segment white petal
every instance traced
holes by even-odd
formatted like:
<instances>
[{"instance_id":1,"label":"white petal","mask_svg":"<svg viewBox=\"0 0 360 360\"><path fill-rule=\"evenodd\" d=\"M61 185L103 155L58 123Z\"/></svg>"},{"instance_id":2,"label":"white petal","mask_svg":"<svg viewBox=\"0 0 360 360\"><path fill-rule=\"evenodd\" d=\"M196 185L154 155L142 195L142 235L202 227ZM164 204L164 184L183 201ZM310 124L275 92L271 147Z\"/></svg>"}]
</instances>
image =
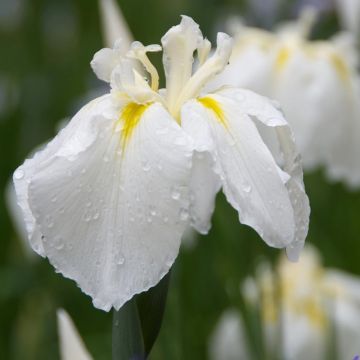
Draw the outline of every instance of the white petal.
<instances>
[{"instance_id":1,"label":"white petal","mask_svg":"<svg viewBox=\"0 0 360 360\"><path fill-rule=\"evenodd\" d=\"M13 177L18 203L23 212L26 227L30 244L35 252L44 257L45 255L41 238L41 234L32 212L29 206L28 199L28 191L30 182L32 177L35 173L38 165L45 160L52 157L60 148L66 139L74 134L76 130L81 128L83 125L83 118L87 115L87 111L91 109L95 103L99 103L100 107L97 107L101 113L102 111L103 98L100 98L88 104L83 110L78 113L77 118L79 120L72 122L65 128L50 142L46 146L43 150L36 152L32 158L26 160L14 173ZM76 147L76 137L74 137L74 144Z\"/></svg>"},{"instance_id":2,"label":"white petal","mask_svg":"<svg viewBox=\"0 0 360 360\"><path fill-rule=\"evenodd\" d=\"M248 341L246 337L244 325L243 321L238 311L233 309L227 309L222 315L218 322L214 331L209 340L208 352L210 360L247 360L251 358L249 350L247 346Z\"/></svg>"},{"instance_id":3,"label":"white petal","mask_svg":"<svg viewBox=\"0 0 360 360\"><path fill-rule=\"evenodd\" d=\"M104 48L96 52L90 64L94 72L99 79L106 82L110 82L112 73L114 69L120 62L121 58L121 54L117 50L110 48Z\"/></svg>"},{"instance_id":4,"label":"white petal","mask_svg":"<svg viewBox=\"0 0 360 360\"><path fill-rule=\"evenodd\" d=\"M221 91L221 94L231 97L237 101L242 110L250 115L267 127L275 132L282 155L282 169L285 173L285 177L280 173L283 179L288 192L293 210L295 227L295 234L291 243L287 248L287 253L290 260L295 261L297 260L303 247L308 232L310 211L309 201L305 191L303 180L303 172L301 164L301 158L295 144L294 137L288 124L279 110L266 98L246 90L233 90L230 89ZM273 153L274 158L278 157L276 153Z\"/></svg>"},{"instance_id":5,"label":"white petal","mask_svg":"<svg viewBox=\"0 0 360 360\"><path fill-rule=\"evenodd\" d=\"M124 48L130 49L130 45L133 40L133 36L132 36L127 23L124 17L118 4L115 0L99 0L99 4L103 31L103 35L105 42L105 46L112 47L118 39L122 40L124 44Z\"/></svg>"},{"instance_id":6,"label":"white petal","mask_svg":"<svg viewBox=\"0 0 360 360\"><path fill-rule=\"evenodd\" d=\"M26 255L31 259L35 258L35 254L32 250L29 243L28 238L28 234L25 223L23 213L17 202L16 194L13 182L7 184L5 191L5 198L8 211L16 231L20 238L23 249Z\"/></svg>"},{"instance_id":7,"label":"white petal","mask_svg":"<svg viewBox=\"0 0 360 360\"><path fill-rule=\"evenodd\" d=\"M272 70L272 66L271 47L274 46L275 42L270 33L258 30L242 28L235 39L234 48L228 64L222 72L211 82L207 88L211 90L217 89L224 85L244 88L253 90L262 94L267 94L269 86L271 82Z\"/></svg>"},{"instance_id":8,"label":"white petal","mask_svg":"<svg viewBox=\"0 0 360 360\"><path fill-rule=\"evenodd\" d=\"M191 17L183 16L180 24L171 28L162 38L161 41L163 48L163 59L166 78L166 90L167 102L169 105L169 109L172 109L181 91L186 83L190 78L192 73L193 59L193 53L203 42L203 37L198 24L195 23Z\"/></svg>"},{"instance_id":9,"label":"white petal","mask_svg":"<svg viewBox=\"0 0 360 360\"><path fill-rule=\"evenodd\" d=\"M360 308L360 280L359 276L352 275L342 271L335 269L328 269L324 275L324 282L326 287L331 293L333 292L336 296L343 297L349 300L355 304Z\"/></svg>"},{"instance_id":10,"label":"white petal","mask_svg":"<svg viewBox=\"0 0 360 360\"><path fill-rule=\"evenodd\" d=\"M143 113L125 146L121 141L122 131L119 121L120 113L114 115L110 99L106 97L107 110L101 103L88 110L83 110L83 125L75 130L54 156L45 159L39 164L30 180L29 195L30 205L43 236L44 252L56 269L65 276L77 281L82 290L93 298L94 306L107 311L113 306L118 309L135 294L144 291L153 286L164 276L172 265L177 255L182 234L188 223L189 200L188 187L191 165L191 148L186 135L160 104L150 105ZM175 200L171 195L175 190L181 194ZM79 114L69 125L78 121Z\"/></svg>"},{"instance_id":11,"label":"white petal","mask_svg":"<svg viewBox=\"0 0 360 360\"><path fill-rule=\"evenodd\" d=\"M188 131L187 123L193 121L194 117L191 113L197 113L198 117L202 118L204 128L209 127L213 141L216 146L212 154L216 164L215 170L220 176L224 192L228 200L239 213L240 221L254 228L270 246L283 247L293 242L295 228L294 223L294 214L288 192L280 175L279 169L272 155L263 142L252 120L241 107L241 103L224 96L216 95L211 95L211 99L219 105L219 109L223 114L223 119L219 119L213 110L208 109L197 101L190 101L183 107L189 112L190 116L182 116L182 122L184 129Z\"/></svg>"},{"instance_id":12,"label":"white petal","mask_svg":"<svg viewBox=\"0 0 360 360\"><path fill-rule=\"evenodd\" d=\"M202 66L201 65L189 80L182 90L177 101L177 106L174 108L181 107L183 103L188 100L199 96L202 90L205 86L210 81L217 75L222 72L225 67L228 63L231 54L233 42L231 37L224 33L219 32L217 35L217 46L216 50L211 57L206 60Z\"/></svg>"},{"instance_id":13,"label":"white petal","mask_svg":"<svg viewBox=\"0 0 360 360\"><path fill-rule=\"evenodd\" d=\"M350 299L343 299L339 298L334 303L334 308L332 314L332 319L336 334L335 340L336 340L337 359L356 359L356 355L359 355L360 323L360 308L353 303Z\"/></svg>"},{"instance_id":14,"label":"white petal","mask_svg":"<svg viewBox=\"0 0 360 360\"><path fill-rule=\"evenodd\" d=\"M58 327L59 336L60 344L60 352L61 360L91 360L92 358L85 346L69 315L64 309L60 309L57 311Z\"/></svg>"},{"instance_id":15,"label":"white petal","mask_svg":"<svg viewBox=\"0 0 360 360\"><path fill-rule=\"evenodd\" d=\"M111 86L115 93L120 91L120 93L126 93L126 96L128 96L135 102L141 104L148 102L158 101L161 102L163 101L157 92L153 91L149 85L134 69L133 61L129 59L122 59L112 72L111 77Z\"/></svg>"},{"instance_id":16,"label":"white petal","mask_svg":"<svg viewBox=\"0 0 360 360\"><path fill-rule=\"evenodd\" d=\"M305 359L308 360L314 360L325 359L327 347L327 342L329 335L328 328L323 329L315 326L311 323L307 317L293 311L282 311L281 315L282 317L282 350L284 359L301 360Z\"/></svg>"},{"instance_id":17,"label":"white petal","mask_svg":"<svg viewBox=\"0 0 360 360\"><path fill-rule=\"evenodd\" d=\"M215 201L216 195L220 189L221 185L219 177L214 172L212 168L214 166L212 157L206 152L195 152L193 156L192 171L190 183L191 195L190 213L191 219L191 224L200 234L207 234L211 227L211 218L215 208Z\"/></svg>"},{"instance_id":18,"label":"white petal","mask_svg":"<svg viewBox=\"0 0 360 360\"><path fill-rule=\"evenodd\" d=\"M355 36L358 36L360 31L360 2L357 0L336 0L335 2L338 8L339 16L340 14L340 19L344 28L353 32Z\"/></svg>"}]
</instances>

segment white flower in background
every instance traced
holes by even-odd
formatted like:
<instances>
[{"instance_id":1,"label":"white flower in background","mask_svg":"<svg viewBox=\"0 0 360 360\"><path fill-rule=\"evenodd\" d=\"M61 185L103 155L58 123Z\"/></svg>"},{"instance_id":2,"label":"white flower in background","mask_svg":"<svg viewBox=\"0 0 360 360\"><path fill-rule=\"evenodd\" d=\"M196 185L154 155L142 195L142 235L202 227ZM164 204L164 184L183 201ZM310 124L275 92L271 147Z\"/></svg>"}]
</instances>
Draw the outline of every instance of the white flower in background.
<instances>
[{"instance_id":1,"label":"white flower in background","mask_svg":"<svg viewBox=\"0 0 360 360\"><path fill-rule=\"evenodd\" d=\"M335 2L337 7L341 23L344 28L352 32L356 37L360 37L360 0L336 0Z\"/></svg>"},{"instance_id":2,"label":"white flower in background","mask_svg":"<svg viewBox=\"0 0 360 360\"><path fill-rule=\"evenodd\" d=\"M248 278L242 287L244 295L251 307L260 309L266 354L280 354L284 360L319 360L326 359L330 346L336 348L336 359L353 359L359 352L360 324L360 279L337 270L322 268L317 252L312 248L305 248L298 264L290 263L283 257L278 264L276 272L271 271L269 267L263 264L259 270L256 279ZM237 357L228 357L221 355L233 352L230 348L224 349L225 338L224 334L231 326L236 334L231 334L232 344L236 343L235 338L241 345L241 352L228 342L228 346L238 350L237 358L251 359L251 346L246 340L246 331L240 314L233 311L231 317L227 315L222 317L214 332L209 352L217 355L212 359L232 359ZM254 288L258 290L254 298Z\"/></svg>"},{"instance_id":3,"label":"white flower in background","mask_svg":"<svg viewBox=\"0 0 360 360\"><path fill-rule=\"evenodd\" d=\"M119 41L113 49L105 48L96 53L91 64L98 77L110 83L112 92L88 103L49 144L15 171L14 178L19 204L24 213L31 245L38 254L48 257L58 272L69 278L76 280L82 290L93 298L94 305L102 310L118 309L134 295L155 285L168 271L178 254L181 238L189 223L200 232L207 233L217 192L221 186L228 200L238 212L242 223L252 226L270 246L286 247L290 259L297 259L307 233L309 213L308 199L304 191L300 161L289 127L282 115L267 99L246 90L227 88L208 94L202 92L204 85L222 70L228 61L232 46L231 38L222 32L218 34L216 51L209 58L210 42L203 37L197 24L190 18L184 16L180 24L170 29L162 39L163 58L166 78L166 88L158 90L159 78L157 71L148 58L147 53L162 50L159 45L145 46L135 41L125 57L119 49ZM256 125L269 129L277 139L283 156L280 168L258 132ZM193 54L196 50L198 54L198 66L193 70ZM136 70L141 64L149 79L145 79Z\"/></svg>"},{"instance_id":4,"label":"white flower in background","mask_svg":"<svg viewBox=\"0 0 360 360\"><path fill-rule=\"evenodd\" d=\"M120 38L121 38L124 44L124 49L129 48L133 40L133 37L126 21L124 17L120 8L115 0L99 0L100 18L102 25L102 30L104 41L105 46L112 47L115 42Z\"/></svg>"},{"instance_id":5,"label":"white flower in background","mask_svg":"<svg viewBox=\"0 0 360 360\"><path fill-rule=\"evenodd\" d=\"M209 351L208 350L210 360L247 360L251 359L247 346L248 340L245 333L245 327L242 319L239 313L236 309L227 309L221 316L212 335L211 336L208 343Z\"/></svg>"},{"instance_id":6,"label":"white flower in background","mask_svg":"<svg viewBox=\"0 0 360 360\"><path fill-rule=\"evenodd\" d=\"M334 180L342 180L351 186L360 186L360 164L359 160L360 148L360 96L358 66L358 54L349 36L341 34L328 41L311 41L307 39L314 17L311 12L306 12L299 21L283 27L276 33L244 27L238 27L233 53L229 65L222 74L217 77L212 86L227 84L248 88L274 99L279 102L294 132L297 144L303 159L305 169L310 170L320 165L325 167L329 177Z\"/></svg>"},{"instance_id":7,"label":"white flower in background","mask_svg":"<svg viewBox=\"0 0 360 360\"><path fill-rule=\"evenodd\" d=\"M62 309L58 309L57 313L59 340L60 356L61 360L91 360L92 358L85 346L68 313Z\"/></svg>"}]
</instances>

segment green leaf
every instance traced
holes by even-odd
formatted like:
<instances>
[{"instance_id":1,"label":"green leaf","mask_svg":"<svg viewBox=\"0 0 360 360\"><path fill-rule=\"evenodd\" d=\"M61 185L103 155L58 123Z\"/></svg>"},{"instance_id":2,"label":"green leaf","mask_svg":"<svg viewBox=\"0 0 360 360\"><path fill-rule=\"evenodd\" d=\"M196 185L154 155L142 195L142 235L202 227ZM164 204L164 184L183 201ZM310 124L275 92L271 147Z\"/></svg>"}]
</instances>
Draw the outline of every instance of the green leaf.
<instances>
[{"instance_id":1,"label":"green leaf","mask_svg":"<svg viewBox=\"0 0 360 360\"><path fill-rule=\"evenodd\" d=\"M151 288L146 292L139 294L136 299L137 301L144 342L146 356L148 356L158 336L161 326L165 309L166 301L169 285L171 274L171 269L155 287Z\"/></svg>"},{"instance_id":2,"label":"green leaf","mask_svg":"<svg viewBox=\"0 0 360 360\"><path fill-rule=\"evenodd\" d=\"M117 311L114 310L113 317L112 349L112 360L136 360L145 359L145 355L144 344L138 310L135 298L132 298Z\"/></svg>"}]
</instances>

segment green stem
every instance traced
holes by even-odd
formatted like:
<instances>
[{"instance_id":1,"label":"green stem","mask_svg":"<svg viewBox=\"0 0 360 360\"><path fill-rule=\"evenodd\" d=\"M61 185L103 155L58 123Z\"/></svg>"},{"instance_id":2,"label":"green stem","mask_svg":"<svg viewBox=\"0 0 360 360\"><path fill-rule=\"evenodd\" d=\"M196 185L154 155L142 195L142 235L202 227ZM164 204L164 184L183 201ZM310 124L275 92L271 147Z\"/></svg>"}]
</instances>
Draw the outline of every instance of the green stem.
<instances>
[{"instance_id":1,"label":"green stem","mask_svg":"<svg viewBox=\"0 0 360 360\"><path fill-rule=\"evenodd\" d=\"M114 310L113 317L112 352L112 360L145 360L148 356L158 336L161 326L165 309L170 277L170 271L155 287L151 288L146 292L136 295L130 300L118 311Z\"/></svg>"},{"instance_id":2,"label":"green stem","mask_svg":"<svg viewBox=\"0 0 360 360\"><path fill-rule=\"evenodd\" d=\"M114 310L113 315L112 351L112 360L136 360L145 359L145 355L144 344L140 320L136 300L133 298L126 303L118 312Z\"/></svg>"}]
</instances>

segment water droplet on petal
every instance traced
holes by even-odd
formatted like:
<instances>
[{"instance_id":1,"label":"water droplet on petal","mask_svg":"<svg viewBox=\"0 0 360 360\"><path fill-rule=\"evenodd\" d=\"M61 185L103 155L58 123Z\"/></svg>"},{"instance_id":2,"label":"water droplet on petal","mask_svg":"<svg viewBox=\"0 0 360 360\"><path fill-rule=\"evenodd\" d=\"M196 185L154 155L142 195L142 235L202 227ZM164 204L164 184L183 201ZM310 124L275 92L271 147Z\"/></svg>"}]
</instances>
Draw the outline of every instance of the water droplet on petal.
<instances>
[{"instance_id":1,"label":"water droplet on petal","mask_svg":"<svg viewBox=\"0 0 360 360\"><path fill-rule=\"evenodd\" d=\"M180 220L182 221L186 221L189 217L189 213L187 209L183 208L180 211Z\"/></svg>"},{"instance_id":2,"label":"water droplet on petal","mask_svg":"<svg viewBox=\"0 0 360 360\"><path fill-rule=\"evenodd\" d=\"M172 199L177 200L179 200L181 195L180 191L176 188L173 188L171 192L171 195Z\"/></svg>"},{"instance_id":3,"label":"water droplet on petal","mask_svg":"<svg viewBox=\"0 0 360 360\"><path fill-rule=\"evenodd\" d=\"M123 265L125 262L125 257L121 254L119 254L116 261L117 265Z\"/></svg>"},{"instance_id":4,"label":"water droplet on petal","mask_svg":"<svg viewBox=\"0 0 360 360\"><path fill-rule=\"evenodd\" d=\"M57 197L55 196L54 195L51 199L51 202L55 203L57 201Z\"/></svg>"},{"instance_id":5,"label":"water droplet on petal","mask_svg":"<svg viewBox=\"0 0 360 360\"><path fill-rule=\"evenodd\" d=\"M63 248L64 246L64 242L62 237L60 236L55 236L53 246L54 244L54 247L58 250L64 249Z\"/></svg>"},{"instance_id":6,"label":"water droplet on petal","mask_svg":"<svg viewBox=\"0 0 360 360\"><path fill-rule=\"evenodd\" d=\"M93 214L93 219L96 220L100 217L100 215L98 211L94 211L96 212Z\"/></svg>"},{"instance_id":7,"label":"water droplet on petal","mask_svg":"<svg viewBox=\"0 0 360 360\"><path fill-rule=\"evenodd\" d=\"M150 162L144 161L142 163L142 169L147 172L151 169L151 167L149 163Z\"/></svg>"},{"instance_id":8,"label":"water droplet on petal","mask_svg":"<svg viewBox=\"0 0 360 360\"><path fill-rule=\"evenodd\" d=\"M48 215L45 216L45 221L48 228L52 228L54 226L54 222L52 216Z\"/></svg>"},{"instance_id":9,"label":"water droplet on petal","mask_svg":"<svg viewBox=\"0 0 360 360\"><path fill-rule=\"evenodd\" d=\"M14 176L14 178L17 180L21 180L24 176L25 175L24 171L20 168L19 168L15 171Z\"/></svg>"},{"instance_id":10,"label":"water droplet on petal","mask_svg":"<svg viewBox=\"0 0 360 360\"><path fill-rule=\"evenodd\" d=\"M150 215L152 216L156 216L157 213L155 207L151 206L153 207L150 207Z\"/></svg>"},{"instance_id":11,"label":"water droplet on petal","mask_svg":"<svg viewBox=\"0 0 360 360\"><path fill-rule=\"evenodd\" d=\"M249 185L245 185L243 189L244 192L246 193L250 193L252 191L252 187L248 184Z\"/></svg>"},{"instance_id":12,"label":"water droplet on petal","mask_svg":"<svg viewBox=\"0 0 360 360\"><path fill-rule=\"evenodd\" d=\"M83 220L86 222L89 222L91 220L91 216L92 217L90 212L88 211L86 211L83 216Z\"/></svg>"}]
</instances>

